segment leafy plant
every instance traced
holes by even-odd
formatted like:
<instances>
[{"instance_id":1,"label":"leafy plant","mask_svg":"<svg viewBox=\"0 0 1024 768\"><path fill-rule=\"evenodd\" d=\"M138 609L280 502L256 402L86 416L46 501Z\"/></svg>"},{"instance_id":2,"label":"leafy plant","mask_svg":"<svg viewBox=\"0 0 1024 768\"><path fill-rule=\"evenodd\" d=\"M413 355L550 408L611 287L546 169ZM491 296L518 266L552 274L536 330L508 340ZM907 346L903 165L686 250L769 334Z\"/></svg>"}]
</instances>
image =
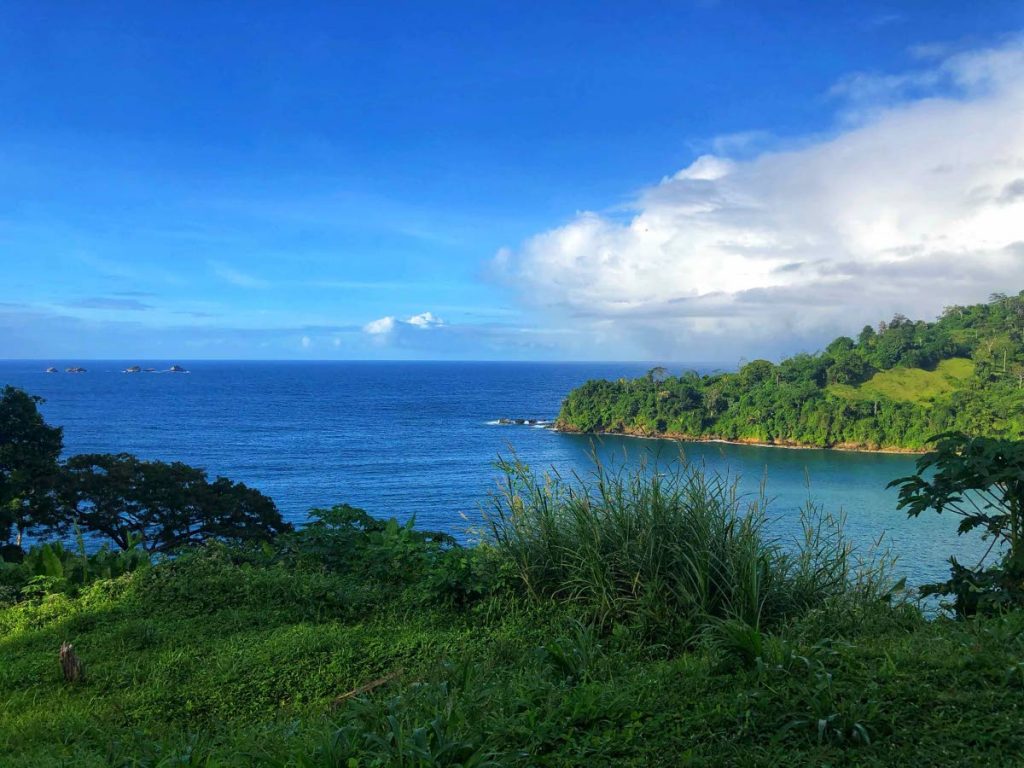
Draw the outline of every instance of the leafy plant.
<instances>
[{"instance_id":1,"label":"leafy plant","mask_svg":"<svg viewBox=\"0 0 1024 768\"><path fill-rule=\"evenodd\" d=\"M436 682L415 683L402 692L382 702L366 699L356 700L345 714L344 724L335 731L322 755L331 754L335 765L354 765L393 766L397 768L486 768L499 765L492 752L485 747L479 731L473 728L473 705L480 696L494 695L488 688L467 691L454 680L443 679Z\"/></svg>"},{"instance_id":2,"label":"leafy plant","mask_svg":"<svg viewBox=\"0 0 1024 768\"><path fill-rule=\"evenodd\" d=\"M564 679L570 683L585 682L594 674L596 664L602 653L601 645L593 628L587 626L577 620L573 620L570 625L570 632L566 635L561 636L546 644L539 649L542 659Z\"/></svg>"},{"instance_id":3,"label":"leafy plant","mask_svg":"<svg viewBox=\"0 0 1024 768\"><path fill-rule=\"evenodd\" d=\"M277 538L272 545L268 544L264 554L274 562L284 562L307 567L326 568L335 573L356 575L383 584L410 586L419 591L423 600L457 606L466 606L488 595L502 579L501 564L486 547L463 548L450 534L416 528L414 516L403 523L394 518L379 519L356 507L343 504L328 508L317 508L309 512L310 522L295 532Z\"/></svg>"},{"instance_id":4,"label":"leafy plant","mask_svg":"<svg viewBox=\"0 0 1024 768\"><path fill-rule=\"evenodd\" d=\"M962 534L978 531L992 543L982 559L974 568L967 568L951 557L951 578L945 583L925 586L922 593L953 596L956 612L966 615L1024 604L1024 442L978 437L972 438L960 433L947 433L934 438L935 449L917 460L916 474L894 480L889 487L899 487L899 508L906 509L909 516L915 517L930 508L940 514L947 511L961 517L957 532ZM994 550L999 558L997 565L987 567L985 561Z\"/></svg>"},{"instance_id":5,"label":"leafy plant","mask_svg":"<svg viewBox=\"0 0 1024 768\"><path fill-rule=\"evenodd\" d=\"M87 551L83 540L79 537L77 550L68 548L59 541L33 546L24 556L21 563L0 565L0 580L12 585L19 585L23 596L38 596L60 592L74 593L90 583L102 579L112 579L150 566L152 562L150 554L136 545L124 551L114 550L105 545L92 553Z\"/></svg>"}]
</instances>

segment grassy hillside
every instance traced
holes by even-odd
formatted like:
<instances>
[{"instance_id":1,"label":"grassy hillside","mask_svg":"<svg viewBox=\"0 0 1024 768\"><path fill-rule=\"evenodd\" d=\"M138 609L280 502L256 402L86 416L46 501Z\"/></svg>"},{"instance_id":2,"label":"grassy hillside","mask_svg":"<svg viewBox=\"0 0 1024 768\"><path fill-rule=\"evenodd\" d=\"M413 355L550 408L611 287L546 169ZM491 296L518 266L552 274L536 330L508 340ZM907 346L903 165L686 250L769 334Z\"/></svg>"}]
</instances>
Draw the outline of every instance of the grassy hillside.
<instances>
[{"instance_id":1,"label":"grassy hillside","mask_svg":"<svg viewBox=\"0 0 1024 768\"><path fill-rule=\"evenodd\" d=\"M566 431L605 432L830 447L921 450L932 436L947 431L1017 439L1024 436L1024 293L1017 296L996 295L989 303L965 307L948 307L936 322L912 321L899 315L877 327L864 327L856 338L840 337L816 355L800 354L777 363L756 359L736 372L701 376L690 371L676 376L657 368L644 377L629 381L591 381L567 394L556 425Z\"/></svg>"},{"instance_id":2,"label":"grassy hillside","mask_svg":"<svg viewBox=\"0 0 1024 768\"><path fill-rule=\"evenodd\" d=\"M940 362L934 370L900 367L876 373L868 380L858 385L841 384L837 383L829 385L826 389L828 393L848 400L862 402L874 402L881 400L913 403L928 407L937 401L950 397L953 393L967 387L975 372L975 364L971 360L963 358L952 358Z\"/></svg>"},{"instance_id":3,"label":"grassy hillside","mask_svg":"<svg viewBox=\"0 0 1024 768\"><path fill-rule=\"evenodd\" d=\"M6 768L50 766L289 766L294 768L380 766L751 766L1016 765L1023 751L1021 690L1024 686L1024 613L1012 612L995 619L925 621L917 608L890 599L891 582L876 569L859 569L826 517L818 519L804 549L784 554L762 536L763 508L748 511L721 480L690 472L660 483L602 478L600 489L558 488L513 473L508 494L493 517L494 545L465 549L391 521L383 524L346 507L329 511L310 527L258 548L209 545L122 575L75 585L49 557L46 575L25 579L24 565L0 567L0 760ZM84 681L65 683L57 661L57 648L70 640L84 665Z\"/></svg>"},{"instance_id":4,"label":"grassy hillside","mask_svg":"<svg viewBox=\"0 0 1024 768\"><path fill-rule=\"evenodd\" d=\"M876 607L845 615L819 614L748 647L727 634L680 653L640 642L627 630L602 635L573 620L572 611L495 598L466 611L426 606L403 591L392 594L384 606L348 611L320 602L315 589L329 589L348 599L357 585L270 569L201 563L95 585L74 597L50 597L1 611L0 748L6 768L53 766L445 766L910 765L1011 766L1024 752L1020 690L1024 683L1024 617L926 623L912 612ZM61 682L55 648L62 639L72 638L86 665L86 683L72 687ZM214 602L187 598L189 590L221 589L225 581L237 586Z\"/></svg>"}]
</instances>

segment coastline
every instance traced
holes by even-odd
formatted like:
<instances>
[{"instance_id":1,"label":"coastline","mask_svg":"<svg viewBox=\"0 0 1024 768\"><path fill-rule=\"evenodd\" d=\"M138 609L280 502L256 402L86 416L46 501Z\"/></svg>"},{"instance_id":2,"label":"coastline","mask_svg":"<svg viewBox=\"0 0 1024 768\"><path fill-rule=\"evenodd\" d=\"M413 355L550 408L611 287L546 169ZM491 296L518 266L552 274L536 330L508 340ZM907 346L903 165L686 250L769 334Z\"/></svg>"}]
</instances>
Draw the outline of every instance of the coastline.
<instances>
[{"instance_id":1,"label":"coastline","mask_svg":"<svg viewBox=\"0 0 1024 768\"><path fill-rule=\"evenodd\" d=\"M613 430L583 431L557 422L551 427L555 431L565 434L626 437L638 439L663 440L694 443L715 443L731 445L797 450L817 450L861 453L907 455L921 455L927 453L927 449L888 447L872 448L864 445L844 443L827 446L793 442L766 442L749 439L732 439L714 436L696 436L680 433L667 432L663 433L653 433L641 430Z\"/></svg>"}]
</instances>

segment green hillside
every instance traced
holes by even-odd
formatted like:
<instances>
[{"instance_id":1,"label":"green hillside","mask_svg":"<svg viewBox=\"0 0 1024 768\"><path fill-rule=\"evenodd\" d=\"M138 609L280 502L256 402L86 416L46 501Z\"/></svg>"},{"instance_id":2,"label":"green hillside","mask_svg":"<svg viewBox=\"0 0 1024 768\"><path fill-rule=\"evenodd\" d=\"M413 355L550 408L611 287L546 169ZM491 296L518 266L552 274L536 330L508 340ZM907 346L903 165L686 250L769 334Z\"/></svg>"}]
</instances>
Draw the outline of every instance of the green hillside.
<instances>
[{"instance_id":1,"label":"green hillside","mask_svg":"<svg viewBox=\"0 0 1024 768\"><path fill-rule=\"evenodd\" d=\"M865 326L856 337L839 337L817 354L799 354L777 363L757 359L735 372L701 376L691 371L672 375L658 368L637 380L590 381L569 393L563 403L557 426L565 431L604 432L777 444L870 449L920 450L934 434L955 429L969 434L1019 438L1024 436L1024 295L995 295L985 304L948 307L935 322L912 321L900 314L876 327Z\"/></svg>"},{"instance_id":2,"label":"green hillside","mask_svg":"<svg viewBox=\"0 0 1024 768\"><path fill-rule=\"evenodd\" d=\"M1001 606L997 616L927 621L878 560L861 567L834 519L809 511L807 545L794 553L781 549L767 528L767 509L733 493L729 480L693 468L652 481L642 473L562 486L512 470L490 544L471 547L345 506L314 511L309 525L252 546L210 542L152 561L138 548L87 555L52 543L29 551L22 562L0 562L0 765L9 768L537 768L684 766L1015 766L1023 753L1024 612ZM63 642L71 642L81 673L66 681L57 657Z\"/></svg>"},{"instance_id":3,"label":"green hillside","mask_svg":"<svg viewBox=\"0 0 1024 768\"><path fill-rule=\"evenodd\" d=\"M973 361L963 358L954 358L942 361L931 371L918 368L895 368L877 373L861 385L831 384L826 389L829 394L859 402L873 402L883 397L893 401L914 403L928 407L934 402L948 397L968 384L976 371Z\"/></svg>"}]
</instances>

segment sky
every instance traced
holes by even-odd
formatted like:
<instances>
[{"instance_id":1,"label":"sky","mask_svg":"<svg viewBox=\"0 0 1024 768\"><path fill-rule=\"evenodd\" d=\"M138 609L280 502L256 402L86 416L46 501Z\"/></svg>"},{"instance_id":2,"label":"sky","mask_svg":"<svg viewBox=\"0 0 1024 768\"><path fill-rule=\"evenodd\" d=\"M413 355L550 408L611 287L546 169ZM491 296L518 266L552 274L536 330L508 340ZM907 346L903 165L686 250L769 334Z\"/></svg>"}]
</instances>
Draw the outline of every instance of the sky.
<instances>
[{"instance_id":1,"label":"sky","mask_svg":"<svg viewBox=\"0 0 1024 768\"><path fill-rule=\"evenodd\" d=\"M1024 4L1017 2L744 2L696 0L645 2L92 3L7 0L0 37L0 359L433 359L735 361L805 351L898 313L929 320L948 306L1024 289Z\"/></svg>"}]
</instances>

